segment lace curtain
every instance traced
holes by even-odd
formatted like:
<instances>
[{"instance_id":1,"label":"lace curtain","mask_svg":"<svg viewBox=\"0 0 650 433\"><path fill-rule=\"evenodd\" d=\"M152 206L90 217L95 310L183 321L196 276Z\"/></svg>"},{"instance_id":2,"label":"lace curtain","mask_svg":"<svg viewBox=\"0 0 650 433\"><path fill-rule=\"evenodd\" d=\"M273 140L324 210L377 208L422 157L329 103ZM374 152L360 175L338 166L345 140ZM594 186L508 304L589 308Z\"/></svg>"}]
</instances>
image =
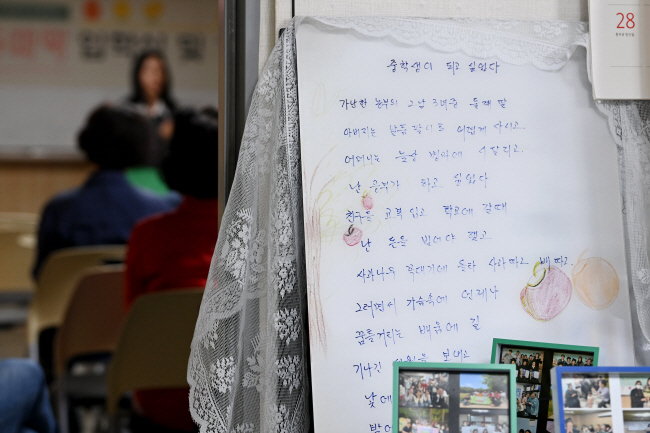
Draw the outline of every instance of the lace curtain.
<instances>
[{"instance_id":1,"label":"lace curtain","mask_svg":"<svg viewBox=\"0 0 650 433\"><path fill-rule=\"evenodd\" d=\"M224 216L195 332L188 370L191 413L202 432L235 433L270 432L305 432L310 430L309 343L305 268L298 110L294 28L301 20L297 18L281 36L262 73L255 91L245 129L235 178ZM425 44L438 51L460 52L480 58L495 57L505 62L518 65L531 64L542 70L557 70L563 66L577 46L589 47L586 23L461 20L438 20L394 18L308 18L335 31L352 31L368 37L389 37L403 44ZM650 158L650 102L610 102L597 104L608 118L611 132L618 149L625 217L630 288L637 363L650 364L650 275L647 252L646 216L650 214Z\"/></svg>"}]
</instances>

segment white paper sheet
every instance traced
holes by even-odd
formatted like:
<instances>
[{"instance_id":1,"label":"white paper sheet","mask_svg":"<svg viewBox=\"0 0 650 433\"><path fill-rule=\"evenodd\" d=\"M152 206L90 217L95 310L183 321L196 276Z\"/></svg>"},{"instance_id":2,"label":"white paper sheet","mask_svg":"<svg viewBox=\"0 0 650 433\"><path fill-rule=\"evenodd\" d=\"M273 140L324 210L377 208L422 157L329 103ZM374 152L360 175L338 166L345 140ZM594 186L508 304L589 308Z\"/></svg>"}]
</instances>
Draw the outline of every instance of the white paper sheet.
<instances>
[{"instance_id":1,"label":"white paper sheet","mask_svg":"<svg viewBox=\"0 0 650 433\"><path fill-rule=\"evenodd\" d=\"M587 79L584 52L578 52L560 72L544 72L532 67L511 66L494 59L474 59L462 54L437 53L428 48L400 45L388 39L369 39L341 31L323 31L304 21L297 30L299 93L315 431L391 431L393 360L472 363L489 361L493 337L601 347L600 365L625 365L634 363L626 275L616 151L604 118L595 108ZM530 279L539 289L528 287L528 314L520 298Z\"/></svg>"},{"instance_id":2,"label":"white paper sheet","mask_svg":"<svg viewBox=\"0 0 650 433\"><path fill-rule=\"evenodd\" d=\"M591 44L591 54L594 97L598 99L650 99L650 53L648 20L650 3L645 0L640 1L620 0L589 0L589 20Z\"/></svg>"}]
</instances>

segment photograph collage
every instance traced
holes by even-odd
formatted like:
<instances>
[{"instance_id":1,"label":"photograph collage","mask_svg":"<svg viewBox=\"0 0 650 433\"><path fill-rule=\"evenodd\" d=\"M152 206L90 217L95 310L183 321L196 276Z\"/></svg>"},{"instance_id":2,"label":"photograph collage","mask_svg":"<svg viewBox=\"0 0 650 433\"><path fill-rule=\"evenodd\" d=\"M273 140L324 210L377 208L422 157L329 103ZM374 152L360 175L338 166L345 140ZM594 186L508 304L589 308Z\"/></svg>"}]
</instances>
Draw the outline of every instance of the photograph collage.
<instances>
[{"instance_id":1,"label":"photograph collage","mask_svg":"<svg viewBox=\"0 0 650 433\"><path fill-rule=\"evenodd\" d=\"M566 433L605 433L650 432L650 375L602 373L592 374L572 374L564 373L561 382L564 413L564 425Z\"/></svg>"},{"instance_id":2,"label":"photograph collage","mask_svg":"<svg viewBox=\"0 0 650 433\"><path fill-rule=\"evenodd\" d=\"M514 364L516 369L516 389L517 433L526 433L543 433L547 431L547 423L553 422L553 412L550 373L551 368L558 366L594 366L597 361L597 348L578 346L571 347L572 351L563 346L539 343L521 344L499 344L495 343L493 357L501 364Z\"/></svg>"},{"instance_id":3,"label":"photograph collage","mask_svg":"<svg viewBox=\"0 0 650 433\"><path fill-rule=\"evenodd\" d=\"M400 369L398 378L399 382L398 423L398 433L510 433L510 408L509 399L510 383L508 371L482 372L459 372L455 371Z\"/></svg>"}]
</instances>

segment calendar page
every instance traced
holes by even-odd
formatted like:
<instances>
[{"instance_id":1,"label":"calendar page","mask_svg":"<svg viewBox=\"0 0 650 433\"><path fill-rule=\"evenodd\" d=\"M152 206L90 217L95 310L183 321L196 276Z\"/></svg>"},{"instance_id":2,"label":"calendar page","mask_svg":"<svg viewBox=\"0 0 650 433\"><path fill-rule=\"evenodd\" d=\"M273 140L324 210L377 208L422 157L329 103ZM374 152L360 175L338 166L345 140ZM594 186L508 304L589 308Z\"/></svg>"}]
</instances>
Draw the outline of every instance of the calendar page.
<instances>
[{"instance_id":1,"label":"calendar page","mask_svg":"<svg viewBox=\"0 0 650 433\"><path fill-rule=\"evenodd\" d=\"M591 55L593 92L595 99L650 99L650 54L648 42L650 35L647 28L647 18L650 11L650 0L589 0L589 17L591 44Z\"/></svg>"}]
</instances>

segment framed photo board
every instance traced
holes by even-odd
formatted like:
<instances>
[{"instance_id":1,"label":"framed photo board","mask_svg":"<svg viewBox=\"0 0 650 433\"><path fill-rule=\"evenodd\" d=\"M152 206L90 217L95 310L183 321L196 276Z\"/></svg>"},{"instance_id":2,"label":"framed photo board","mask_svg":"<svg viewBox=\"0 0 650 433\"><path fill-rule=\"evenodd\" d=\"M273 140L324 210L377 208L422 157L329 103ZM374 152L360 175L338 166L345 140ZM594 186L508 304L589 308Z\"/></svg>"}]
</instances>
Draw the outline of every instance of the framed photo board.
<instances>
[{"instance_id":1,"label":"framed photo board","mask_svg":"<svg viewBox=\"0 0 650 433\"><path fill-rule=\"evenodd\" d=\"M509 364L514 365L516 370L515 389L517 421L517 430L529 430L533 433L546 433L548 422L554 420L550 374L552 367L569 365L578 366L594 366L598 364L599 347L555 344L527 341L500 339L494 339L493 344L491 362L497 364Z\"/></svg>"},{"instance_id":2,"label":"framed photo board","mask_svg":"<svg viewBox=\"0 0 650 433\"><path fill-rule=\"evenodd\" d=\"M393 425L392 432L435 433L459 432L464 433L509 433L516 420L515 403L515 367L511 365L395 362L393 384Z\"/></svg>"},{"instance_id":3,"label":"framed photo board","mask_svg":"<svg viewBox=\"0 0 650 433\"><path fill-rule=\"evenodd\" d=\"M553 402L556 415L555 433L577 433L588 430L598 433L605 432L630 433L650 431L650 367L557 367L552 369L550 374L553 388Z\"/></svg>"}]
</instances>

